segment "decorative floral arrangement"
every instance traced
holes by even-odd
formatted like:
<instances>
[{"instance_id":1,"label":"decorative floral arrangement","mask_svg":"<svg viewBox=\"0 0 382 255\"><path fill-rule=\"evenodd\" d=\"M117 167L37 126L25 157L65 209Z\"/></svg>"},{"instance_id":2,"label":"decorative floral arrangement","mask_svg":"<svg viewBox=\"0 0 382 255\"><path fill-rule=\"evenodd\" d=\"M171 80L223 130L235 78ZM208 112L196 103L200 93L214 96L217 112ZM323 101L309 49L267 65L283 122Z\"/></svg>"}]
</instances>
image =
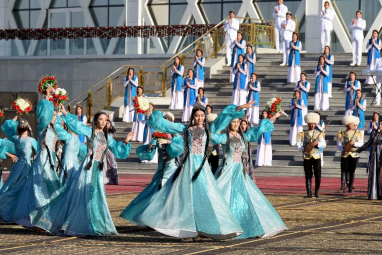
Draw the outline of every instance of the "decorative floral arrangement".
<instances>
[{"instance_id":1,"label":"decorative floral arrangement","mask_svg":"<svg viewBox=\"0 0 382 255\"><path fill-rule=\"evenodd\" d=\"M65 89L59 88L55 90L52 96L53 100L53 102L54 106L58 106L58 105L63 103L67 101L68 99L68 95Z\"/></svg>"},{"instance_id":2,"label":"decorative floral arrangement","mask_svg":"<svg viewBox=\"0 0 382 255\"><path fill-rule=\"evenodd\" d=\"M152 138L156 140L163 139L170 139L170 136L167 134L160 132L157 131L152 134Z\"/></svg>"},{"instance_id":3,"label":"decorative floral arrangement","mask_svg":"<svg viewBox=\"0 0 382 255\"><path fill-rule=\"evenodd\" d=\"M0 108L0 118L4 118L4 110L1 110Z\"/></svg>"},{"instance_id":4,"label":"decorative floral arrangement","mask_svg":"<svg viewBox=\"0 0 382 255\"><path fill-rule=\"evenodd\" d=\"M46 90L48 87L52 87L55 91L58 87L58 85L55 77L53 76L43 76L40 81L39 84L38 89L40 93L44 94Z\"/></svg>"},{"instance_id":5,"label":"decorative floral arrangement","mask_svg":"<svg viewBox=\"0 0 382 255\"><path fill-rule=\"evenodd\" d=\"M145 97L141 95L138 95L133 98L133 102L134 110L139 114L147 114L149 109L149 102Z\"/></svg>"},{"instance_id":6,"label":"decorative floral arrangement","mask_svg":"<svg viewBox=\"0 0 382 255\"><path fill-rule=\"evenodd\" d=\"M282 101L280 97L276 97L269 99L266 105L265 111L266 109L269 118L270 118L278 112L280 112L285 115L288 116L282 109L281 106Z\"/></svg>"},{"instance_id":7,"label":"decorative floral arrangement","mask_svg":"<svg viewBox=\"0 0 382 255\"><path fill-rule=\"evenodd\" d=\"M12 107L13 109L17 111L17 113L21 115L25 113L26 114L27 114L31 111L32 107L32 106L29 100L28 99L24 99L20 97L19 97L13 102Z\"/></svg>"}]
</instances>

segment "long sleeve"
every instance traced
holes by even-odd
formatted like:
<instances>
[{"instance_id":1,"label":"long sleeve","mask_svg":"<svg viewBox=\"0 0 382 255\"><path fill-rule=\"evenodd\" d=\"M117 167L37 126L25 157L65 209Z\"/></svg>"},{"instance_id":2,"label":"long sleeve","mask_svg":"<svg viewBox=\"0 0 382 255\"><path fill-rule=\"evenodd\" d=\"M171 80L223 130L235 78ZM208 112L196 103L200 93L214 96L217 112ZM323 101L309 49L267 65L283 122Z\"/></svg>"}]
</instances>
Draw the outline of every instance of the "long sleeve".
<instances>
[{"instance_id":1,"label":"long sleeve","mask_svg":"<svg viewBox=\"0 0 382 255\"><path fill-rule=\"evenodd\" d=\"M370 137L368 141L363 145L357 149L358 154L359 153L366 150L371 147L373 143L373 139L375 138L371 137Z\"/></svg>"},{"instance_id":2,"label":"long sleeve","mask_svg":"<svg viewBox=\"0 0 382 255\"><path fill-rule=\"evenodd\" d=\"M237 70L240 72L244 75L247 75L247 65L244 65L244 70L240 68Z\"/></svg>"},{"instance_id":3,"label":"long sleeve","mask_svg":"<svg viewBox=\"0 0 382 255\"><path fill-rule=\"evenodd\" d=\"M316 67L314 74L316 78L319 74L320 76L321 71L319 69L318 71Z\"/></svg>"},{"instance_id":4,"label":"long sleeve","mask_svg":"<svg viewBox=\"0 0 382 255\"><path fill-rule=\"evenodd\" d=\"M357 136L356 134L354 141L355 139L354 147L358 148L362 146L363 144L363 139L361 135L361 134L360 132Z\"/></svg>"},{"instance_id":5,"label":"long sleeve","mask_svg":"<svg viewBox=\"0 0 382 255\"><path fill-rule=\"evenodd\" d=\"M300 51L302 50L302 43L300 40L299 46L293 46L294 49Z\"/></svg>"},{"instance_id":6,"label":"long sleeve","mask_svg":"<svg viewBox=\"0 0 382 255\"><path fill-rule=\"evenodd\" d=\"M231 29L235 30L236 31L240 30L239 29L239 21L238 20L234 18L232 22Z\"/></svg>"},{"instance_id":7,"label":"long sleeve","mask_svg":"<svg viewBox=\"0 0 382 255\"><path fill-rule=\"evenodd\" d=\"M301 88L303 91L308 93L310 90L310 82L308 82L307 85L307 87L302 86Z\"/></svg>"},{"instance_id":8,"label":"long sleeve","mask_svg":"<svg viewBox=\"0 0 382 255\"><path fill-rule=\"evenodd\" d=\"M138 157L141 161L146 161L144 160L150 161L154 158L157 146L157 142L154 138L149 144L139 146L136 150L136 153Z\"/></svg>"},{"instance_id":9,"label":"long sleeve","mask_svg":"<svg viewBox=\"0 0 382 255\"><path fill-rule=\"evenodd\" d=\"M32 143L32 147L35 151L37 154L39 151L39 144L33 137Z\"/></svg>"},{"instance_id":10,"label":"long sleeve","mask_svg":"<svg viewBox=\"0 0 382 255\"><path fill-rule=\"evenodd\" d=\"M205 63L205 59L204 57L202 61L198 60L197 61L200 66L204 67Z\"/></svg>"},{"instance_id":11,"label":"long sleeve","mask_svg":"<svg viewBox=\"0 0 382 255\"><path fill-rule=\"evenodd\" d=\"M87 145L83 144L80 144L80 148L77 156L77 159L82 162L86 157L87 153ZM77 137L73 137L73 139L78 139Z\"/></svg>"},{"instance_id":12,"label":"long sleeve","mask_svg":"<svg viewBox=\"0 0 382 255\"><path fill-rule=\"evenodd\" d=\"M242 118L244 114L244 108L239 111L237 110L237 106L235 105L228 105L228 106L223 109L223 110L214 121L210 126L210 129L211 133L218 133L227 127L231 121L238 118Z\"/></svg>"},{"instance_id":13,"label":"long sleeve","mask_svg":"<svg viewBox=\"0 0 382 255\"><path fill-rule=\"evenodd\" d=\"M244 135L247 141L250 142L257 142L260 136L267 132L273 132L274 128L274 127L273 123L269 120L268 119L264 119L263 121L262 119L260 126L258 127L253 127L248 130Z\"/></svg>"},{"instance_id":14,"label":"long sleeve","mask_svg":"<svg viewBox=\"0 0 382 255\"><path fill-rule=\"evenodd\" d=\"M77 116L69 113L65 116L61 116L61 117L64 121L70 130L79 135L83 135L87 137L87 138L91 138L92 130L90 127L88 127L83 123L77 120Z\"/></svg>"},{"instance_id":15,"label":"long sleeve","mask_svg":"<svg viewBox=\"0 0 382 255\"><path fill-rule=\"evenodd\" d=\"M174 137L173 137L170 144L166 146L166 150L169 155L173 158L179 157L184 151L184 140L182 136L178 135Z\"/></svg>"},{"instance_id":16,"label":"long sleeve","mask_svg":"<svg viewBox=\"0 0 382 255\"><path fill-rule=\"evenodd\" d=\"M364 103L359 104L361 105L358 107L364 111L366 111L367 106L366 99L362 102Z\"/></svg>"},{"instance_id":17,"label":"long sleeve","mask_svg":"<svg viewBox=\"0 0 382 255\"><path fill-rule=\"evenodd\" d=\"M337 135L337 147L340 152L341 152L345 149L342 147L342 140L341 142L342 138L342 133L340 130Z\"/></svg>"},{"instance_id":18,"label":"long sleeve","mask_svg":"<svg viewBox=\"0 0 382 255\"><path fill-rule=\"evenodd\" d=\"M154 111L151 116L151 117L147 119L146 124L158 131L168 134L180 134L185 132L186 128L186 126L180 123L177 123L171 122L163 118L163 114L159 111Z\"/></svg>"},{"instance_id":19,"label":"long sleeve","mask_svg":"<svg viewBox=\"0 0 382 255\"><path fill-rule=\"evenodd\" d=\"M297 103L297 104L296 108L303 109L305 107L304 102L303 100L299 100L301 101L301 104Z\"/></svg>"},{"instance_id":20,"label":"long sleeve","mask_svg":"<svg viewBox=\"0 0 382 255\"><path fill-rule=\"evenodd\" d=\"M355 25L356 28L363 30L366 28L366 21L364 20L362 20L356 24Z\"/></svg>"},{"instance_id":21,"label":"long sleeve","mask_svg":"<svg viewBox=\"0 0 382 255\"><path fill-rule=\"evenodd\" d=\"M323 150L326 146L326 141L324 137L324 135L323 133L320 137L320 138L317 145L319 148L323 148Z\"/></svg>"},{"instance_id":22,"label":"long sleeve","mask_svg":"<svg viewBox=\"0 0 382 255\"><path fill-rule=\"evenodd\" d=\"M41 131L45 129L50 123L53 118L54 114L54 108L53 103L45 99L41 100L40 100L37 106L37 112L36 112L38 119L38 130Z\"/></svg>"},{"instance_id":23,"label":"long sleeve","mask_svg":"<svg viewBox=\"0 0 382 255\"><path fill-rule=\"evenodd\" d=\"M260 92L261 90L261 85L259 81L258 84L257 88L256 88L252 86L252 88L251 89L255 91Z\"/></svg>"},{"instance_id":24,"label":"long sleeve","mask_svg":"<svg viewBox=\"0 0 382 255\"><path fill-rule=\"evenodd\" d=\"M291 20L289 20L286 27L285 28L286 31L294 32L295 30L295 22Z\"/></svg>"},{"instance_id":25,"label":"long sleeve","mask_svg":"<svg viewBox=\"0 0 382 255\"><path fill-rule=\"evenodd\" d=\"M183 76L184 70L184 66L181 66L180 70L176 69L175 71L172 67L171 70L171 76L172 76L176 73L179 75Z\"/></svg>"},{"instance_id":26,"label":"long sleeve","mask_svg":"<svg viewBox=\"0 0 382 255\"><path fill-rule=\"evenodd\" d=\"M64 129L62 127L61 122L61 118L57 117L55 124L54 123L55 130L57 134L58 138L58 140L62 141L69 142L72 137L72 135Z\"/></svg>"},{"instance_id":27,"label":"long sleeve","mask_svg":"<svg viewBox=\"0 0 382 255\"><path fill-rule=\"evenodd\" d=\"M124 142L120 141L121 142L116 142L109 134L108 137L108 144L109 148L116 158L122 159L126 159L129 155L131 151L131 143L125 144Z\"/></svg>"},{"instance_id":28,"label":"long sleeve","mask_svg":"<svg viewBox=\"0 0 382 255\"><path fill-rule=\"evenodd\" d=\"M236 43L234 40L231 44L231 45L228 46L232 49L235 47Z\"/></svg>"},{"instance_id":29,"label":"long sleeve","mask_svg":"<svg viewBox=\"0 0 382 255\"><path fill-rule=\"evenodd\" d=\"M366 48L367 52L368 51L372 48L373 44L369 42L368 41Z\"/></svg>"},{"instance_id":30,"label":"long sleeve","mask_svg":"<svg viewBox=\"0 0 382 255\"><path fill-rule=\"evenodd\" d=\"M12 154L16 154L16 149L15 151L14 143L6 139L0 139L0 159L6 159L7 155L5 154L9 153Z\"/></svg>"},{"instance_id":31,"label":"long sleeve","mask_svg":"<svg viewBox=\"0 0 382 255\"><path fill-rule=\"evenodd\" d=\"M293 110L295 107L294 103L293 105L292 103L292 99L289 106L290 110Z\"/></svg>"},{"instance_id":32,"label":"long sleeve","mask_svg":"<svg viewBox=\"0 0 382 255\"><path fill-rule=\"evenodd\" d=\"M303 148L304 150L303 143L304 143L303 139L303 135L302 134L304 133L298 133L296 137L296 146L298 150L302 152Z\"/></svg>"},{"instance_id":33,"label":"long sleeve","mask_svg":"<svg viewBox=\"0 0 382 255\"><path fill-rule=\"evenodd\" d=\"M244 49L246 45L246 41L244 40L242 40L242 43L237 42L236 45L240 48Z\"/></svg>"},{"instance_id":34,"label":"long sleeve","mask_svg":"<svg viewBox=\"0 0 382 255\"><path fill-rule=\"evenodd\" d=\"M6 134L9 139L13 138L12 137L17 135L17 128L18 122L12 119L10 120L6 120L2 126L1 127L2 131Z\"/></svg>"},{"instance_id":35,"label":"long sleeve","mask_svg":"<svg viewBox=\"0 0 382 255\"><path fill-rule=\"evenodd\" d=\"M212 141L213 145L224 144L226 143L227 139L227 135L225 134L218 134L212 133Z\"/></svg>"},{"instance_id":36,"label":"long sleeve","mask_svg":"<svg viewBox=\"0 0 382 255\"><path fill-rule=\"evenodd\" d=\"M345 82L344 88L344 92L347 92L351 90L351 87L347 87L347 82Z\"/></svg>"},{"instance_id":37,"label":"long sleeve","mask_svg":"<svg viewBox=\"0 0 382 255\"><path fill-rule=\"evenodd\" d=\"M334 63L334 57L332 54L331 59L332 60L326 59L325 62L331 65L335 64Z\"/></svg>"},{"instance_id":38,"label":"long sleeve","mask_svg":"<svg viewBox=\"0 0 382 255\"><path fill-rule=\"evenodd\" d=\"M326 66L325 70L322 70L322 73L327 76L329 75L329 68L330 67Z\"/></svg>"}]
</instances>

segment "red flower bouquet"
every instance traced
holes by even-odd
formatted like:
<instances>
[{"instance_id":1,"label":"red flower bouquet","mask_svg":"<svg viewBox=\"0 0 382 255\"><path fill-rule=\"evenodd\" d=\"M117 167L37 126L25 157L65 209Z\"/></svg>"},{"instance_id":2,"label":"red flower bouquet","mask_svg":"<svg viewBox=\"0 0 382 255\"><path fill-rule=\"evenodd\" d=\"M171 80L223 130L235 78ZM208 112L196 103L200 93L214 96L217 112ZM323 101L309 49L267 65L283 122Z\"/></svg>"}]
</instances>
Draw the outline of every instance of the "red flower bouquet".
<instances>
[{"instance_id":1,"label":"red flower bouquet","mask_svg":"<svg viewBox=\"0 0 382 255\"><path fill-rule=\"evenodd\" d=\"M285 115L287 116L289 116L285 114L281 107L282 99L278 97L275 97L268 100L267 105L265 109L267 112L269 118L270 118L278 112L280 112Z\"/></svg>"},{"instance_id":2,"label":"red flower bouquet","mask_svg":"<svg viewBox=\"0 0 382 255\"><path fill-rule=\"evenodd\" d=\"M0 110L0 118L4 118L4 111L2 110Z\"/></svg>"},{"instance_id":3,"label":"red flower bouquet","mask_svg":"<svg viewBox=\"0 0 382 255\"><path fill-rule=\"evenodd\" d=\"M58 106L58 105L63 103L67 101L68 100L68 96L66 90L64 89L59 88L55 90L52 96L54 106Z\"/></svg>"},{"instance_id":4,"label":"red flower bouquet","mask_svg":"<svg viewBox=\"0 0 382 255\"><path fill-rule=\"evenodd\" d=\"M16 110L17 113L21 115L25 113L26 114L27 114L31 111L32 107L32 106L29 100L28 99L24 99L20 97L19 97L13 102L12 107L15 111Z\"/></svg>"},{"instance_id":5,"label":"red flower bouquet","mask_svg":"<svg viewBox=\"0 0 382 255\"><path fill-rule=\"evenodd\" d=\"M157 131L152 134L152 138L156 140L162 139L166 139L166 140L170 139L170 136L167 134L160 132Z\"/></svg>"},{"instance_id":6,"label":"red flower bouquet","mask_svg":"<svg viewBox=\"0 0 382 255\"><path fill-rule=\"evenodd\" d=\"M57 89L58 87L58 85L55 77L53 76L45 76L43 77L42 77L39 83L38 89L40 93L44 94L46 90L48 87L52 87L53 89Z\"/></svg>"},{"instance_id":7,"label":"red flower bouquet","mask_svg":"<svg viewBox=\"0 0 382 255\"><path fill-rule=\"evenodd\" d=\"M145 96L139 95L138 95L133 98L133 104L135 111L139 114L147 114L149 109L149 103Z\"/></svg>"}]
</instances>

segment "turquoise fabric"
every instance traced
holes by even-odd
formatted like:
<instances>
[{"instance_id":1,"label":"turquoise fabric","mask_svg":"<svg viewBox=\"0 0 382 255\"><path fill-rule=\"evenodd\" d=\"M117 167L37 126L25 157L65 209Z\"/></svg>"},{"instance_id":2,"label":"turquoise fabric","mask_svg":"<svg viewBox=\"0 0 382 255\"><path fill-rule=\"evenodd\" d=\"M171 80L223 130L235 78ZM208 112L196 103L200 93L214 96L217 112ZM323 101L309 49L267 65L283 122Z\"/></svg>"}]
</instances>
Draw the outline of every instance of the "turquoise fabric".
<instances>
[{"instance_id":1,"label":"turquoise fabric","mask_svg":"<svg viewBox=\"0 0 382 255\"><path fill-rule=\"evenodd\" d=\"M241 146L239 147L231 141L228 148L223 144L223 150L228 149L227 156L223 167L222 163L215 174L217 181L219 187L230 208L244 231L242 235L236 238L265 237L274 235L286 229L287 228L273 207L244 170L241 156L245 149L245 144L243 139L241 139ZM245 134L247 141L257 140L263 133L273 131L273 123L262 121L259 128L252 128Z\"/></svg>"},{"instance_id":2,"label":"turquoise fabric","mask_svg":"<svg viewBox=\"0 0 382 255\"><path fill-rule=\"evenodd\" d=\"M244 109L243 109L239 111L236 110L238 106L231 104L233 105L229 105L223 109L223 110L214 121L210 126L210 129L211 133L218 133L225 129L233 119L241 118L245 114Z\"/></svg>"},{"instance_id":3,"label":"turquoise fabric","mask_svg":"<svg viewBox=\"0 0 382 255\"><path fill-rule=\"evenodd\" d=\"M142 225L149 226L166 235L183 238L194 237L200 234L216 239L221 239L232 238L240 235L243 231L239 223L234 216L225 200L222 196L207 161L204 164L201 172L196 180L192 181L192 177L198 168L202 163L207 135L204 129L201 135L198 129L193 135L195 127L190 127L187 133L188 147L189 152L186 158L182 169L178 177L174 181L171 177L155 195L144 210L134 216L132 220ZM186 127L181 124L169 122L164 120L159 112L154 112L152 116L148 119L147 123L156 129L166 133L184 133ZM244 112L241 113L236 110L236 106L230 106L222 112L228 116L223 116L219 122L222 125L228 125L231 120ZM225 138L221 136L212 134L212 139L214 143ZM225 128L215 123L215 130L221 130Z\"/></svg>"},{"instance_id":4,"label":"turquoise fabric","mask_svg":"<svg viewBox=\"0 0 382 255\"><path fill-rule=\"evenodd\" d=\"M103 172L99 170L100 163L93 157L92 167L88 170L84 169L90 161L90 155L88 155L82 163L72 179L56 193L59 193L49 204L36 210L31 213L31 218L34 225L42 228L55 235L69 235L73 236L92 235L118 235L113 222L107 204ZM76 116L70 114L62 117L70 130L78 134L86 135L88 142L91 137L92 130L81 122L77 121ZM131 144L126 145L122 142L116 142L110 135L108 138L108 147L117 158L126 158L129 154L131 150ZM100 137L103 137L103 133L99 133L94 137L93 146L93 150L95 153L101 144Z\"/></svg>"},{"instance_id":5,"label":"turquoise fabric","mask_svg":"<svg viewBox=\"0 0 382 255\"><path fill-rule=\"evenodd\" d=\"M38 130L44 130L50 123L54 115L54 108L53 103L47 100L44 99L40 101L39 102L37 106L37 110L38 126Z\"/></svg>"}]
</instances>

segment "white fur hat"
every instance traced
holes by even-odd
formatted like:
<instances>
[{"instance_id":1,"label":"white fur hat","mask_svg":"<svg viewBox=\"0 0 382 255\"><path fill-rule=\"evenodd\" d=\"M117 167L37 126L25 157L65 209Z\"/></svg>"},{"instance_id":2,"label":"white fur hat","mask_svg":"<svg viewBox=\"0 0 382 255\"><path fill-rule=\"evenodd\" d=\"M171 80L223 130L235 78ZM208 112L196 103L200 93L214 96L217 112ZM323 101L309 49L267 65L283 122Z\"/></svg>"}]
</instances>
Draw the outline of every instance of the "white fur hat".
<instances>
[{"instance_id":1,"label":"white fur hat","mask_svg":"<svg viewBox=\"0 0 382 255\"><path fill-rule=\"evenodd\" d=\"M172 115L172 113L168 111L163 113L163 117L167 117L172 119L172 121L175 121L175 117L173 113Z\"/></svg>"},{"instance_id":2,"label":"white fur hat","mask_svg":"<svg viewBox=\"0 0 382 255\"><path fill-rule=\"evenodd\" d=\"M359 125L360 121L358 117L351 115L350 115L343 117L342 122L345 126L346 126L352 123L357 126Z\"/></svg>"},{"instance_id":3,"label":"white fur hat","mask_svg":"<svg viewBox=\"0 0 382 255\"><path fill-rule=\"evenodd\" d=\"M214 113L211 113L207 115L207 117L208 123L212 123L217 117L218 115Z\"/></svg>"},{"instance_id":4,"label":"white fur hat","mask_svg":"<svg viewBox=\"0 0 382 255\"><path fill-rule=\"evenodd\" d=\"M309 113L307 114L306 114L304 118L305 122L309 124L309 123L313 123L318 124L320 119L320 116L316 113Z\"/></svg>"}]
</instances>

